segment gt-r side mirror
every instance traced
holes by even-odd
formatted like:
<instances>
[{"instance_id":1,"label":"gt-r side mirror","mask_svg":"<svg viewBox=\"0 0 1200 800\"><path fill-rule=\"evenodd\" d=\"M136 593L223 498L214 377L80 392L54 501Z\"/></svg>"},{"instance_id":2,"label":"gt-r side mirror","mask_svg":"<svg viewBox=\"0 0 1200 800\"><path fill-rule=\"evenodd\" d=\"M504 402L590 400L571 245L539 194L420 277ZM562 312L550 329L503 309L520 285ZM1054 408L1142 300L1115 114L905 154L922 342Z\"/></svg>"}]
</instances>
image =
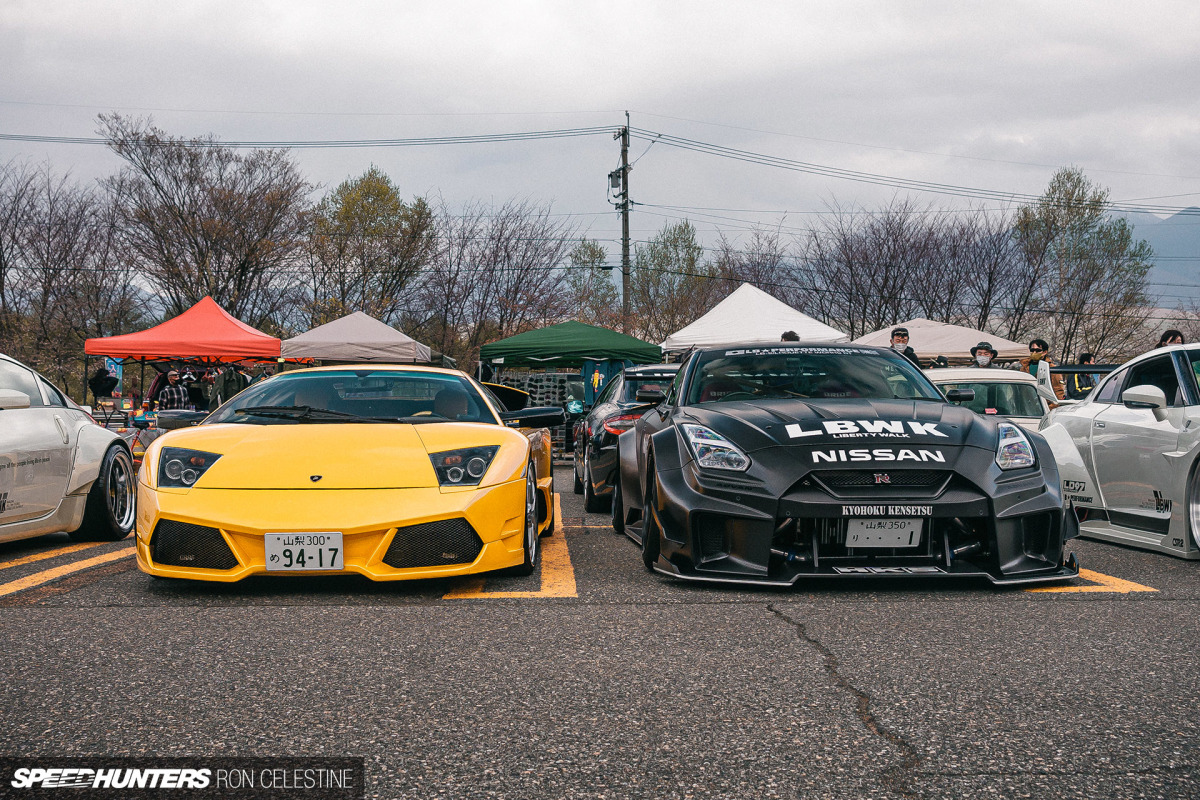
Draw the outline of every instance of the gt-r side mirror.
<instances>
[{"instance_id":1,"label":"gt-r side mirror","mask_svg":"<svg viewBox=\"0 0 1200 800\"><path fill-rule=\"evenodd\" d=\"M30 396L17 390L5 389L0 389L0 410L11 410L29 408L31 404Z\"/></svg>"},{"instance_id":2,"label":"gt-r side mirror","mask_svg":"<svg viewBox=\"0 0 1200 800\"><path fill-rule=\"evenodd\" d=\"M650 389L638 389L635 395L635 400L640 403L659 404L665 400L666 395L662 390L656 389Z\"/></svg>"},{"instance_id":3,"label":"gt-r side mirror","mask_svg":"<svg viewBox=\"0 0 1200 800\"><path fill-rule=\"evenodd\" d=\"M1161 388L1151 385L1139 385L1126 389L1121 396L1121 401L1127 408L1136 409L1148 409L1152 411L1156 420L1161 421L1165 419L1166 415L1167 399Z\"/></svg>"},{"instance_id":4,"label":"gt-r side mirror","mask_svg":"<svg viewBox=\"0 0 1200 800\"><path fill-rule=\"evenodd\" d=\"M506 426L521 428L543 428L559 426L566 424L566 413L561 407L552 406L526 408L518 412L505 412L500 415Z\"/></svg>"},{"instance_id":5,"label":"gt-r side mirror","mask_svg":"<svg viewBox=\"0 0 1200 800\"><path fill-rule=\"evenodd\" d=\"M968 402L973 401L975 397L975 393L973 389L967 389L953 388L946 392L946 399L951 402Z\"/></svg>"}]
</instances>

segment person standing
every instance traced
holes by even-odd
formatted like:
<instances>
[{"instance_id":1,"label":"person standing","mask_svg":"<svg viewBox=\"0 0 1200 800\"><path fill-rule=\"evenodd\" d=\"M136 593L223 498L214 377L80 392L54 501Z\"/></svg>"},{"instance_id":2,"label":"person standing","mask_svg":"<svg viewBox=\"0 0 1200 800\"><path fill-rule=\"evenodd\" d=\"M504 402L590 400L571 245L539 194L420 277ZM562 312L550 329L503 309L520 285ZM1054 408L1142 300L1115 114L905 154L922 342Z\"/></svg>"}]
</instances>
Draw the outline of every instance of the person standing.
<instances>
[{"instance_id":1,"label":"person standing","mask_svg":"<svg viewBox=\"0 0 1200 800\"><path fill-rule=\"evenodd\" d=\"M784 332L781 336L781 342L799 342L799 335L794 331L790 330Z\"/></svg>"},{"instance_id":2,"label":"person standing","mask_svg":"<svg viewBox=\"0 0 1200 800\"><path fill-rule=\"evenodd\" d=\"M1083 399L1095 387L1095 374L1082 372L1070 375L1067 381L1067 396L1072 399ZM1089 353L1082 353L1078 359L1078 366L1090 365L1094 363L1094 356Z\"/></svg>"},{"instance_id":3,"label":"person standing","mask_svg":"<svg viewBox=\"0 0 1200 800\"><path fill-rule=\"evenodd\" d=\"M1020 361L1020 369L1036 377L1040 369L1049 369L1057 365L1049 355L1049 345L1045 340L1037 338L1032 340L1029 345L1030 356ZM1062 375L1051 373L1050 378L1050 383L1053 390L1058 399L1066 399L1065 384Z\"/></svg>"},{"instance_id":4,"label":"person standing","mask_svg":"<svg viewBox=\"0 0 1200 800\"><path fill-rule=\"evenodd\" d=\"M180 383L178 370L171 369L167 375L167 384L159 393L157 398L158 410L182 410L187 408L189 400L187 387Z\"/></svg>"},{"instance_id":5,"label":"person standing","mask_svg":"<svg viewBox=\"0 0 1200 800\"><path fill-rule=\"evenodd\" d=\"M999 355L997 350L988 341L982 341L969 350L976 367L989 368L994 366L994 361Z\"/></svg>"},{"instance_id":6,"label":"person standing","mask_svg":"<svg viewBox=\"0 0 1200 800\"><path fill-rule=\"evenodd\" d=\"M920 369L921 365L914 351L909 344L909 333L907 328L901 326L893 329L891 333L891 347L902 355Z\"/></svg>"}]
</instances>

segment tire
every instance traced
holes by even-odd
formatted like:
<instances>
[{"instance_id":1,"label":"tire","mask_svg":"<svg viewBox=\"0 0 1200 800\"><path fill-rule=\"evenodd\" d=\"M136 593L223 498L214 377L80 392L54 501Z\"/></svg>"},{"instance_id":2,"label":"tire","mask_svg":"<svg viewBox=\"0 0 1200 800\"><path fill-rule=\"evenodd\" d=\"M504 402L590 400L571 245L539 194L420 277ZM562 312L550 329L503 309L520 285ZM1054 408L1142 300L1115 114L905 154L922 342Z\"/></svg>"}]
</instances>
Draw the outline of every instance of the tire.
<instances>
[{"instance_id":1,"label":"tire","mask_svg":"<svg viewBox=\"0 0 1200 800\"><path fill-rule=\"evenodd\" d=\"M525 507L525 519L523 535L524 560L522 564L511 569L512 574L520 576L528 576L532 574L537 566L540 559L540 539L538 535L537 501L536 496L537 491L535 470L531 462L527 468L527 479Z\"/></svg>"},{"instance_id":2,"label":"tire","mask_svg":"<svg viewBox=\"0 0 1200 800\"><path fill-rule=\"evenodd\" d=\"M136 480L132 459L127 450L119 445L114 445L105 453L98 476L88 493L83 521L79 528L69 534L74 541L118 541L127 537L133 530L136 518Z\"/></svg>"},{"instance_id":3,"label":"tire","mask_svg":"<svg viewBox=\"0 0 1200 800\"><path fill-rule=\"evenodd\" d=\"M606 505L603 499L596 496L593 487L593 478L590 466L590 462L585 453L583 484L583 494L585 511L589 513L600 513L606 510Z\"/></svg>"},{"instance_id":4,"label":"tire","mask_svg":"<svg viewBox=\"0 0 1200 800\"><path fill-rule=\"evenodd\" d=\"M656 478L652 462L648 471L648 483L644 502L643 515L642 541L641 543L643 563L648 571L652 572L660 554L660 533L655 522L657 497Z\"/></svg>"},{"instance_id":5,"label":"tire","mask_svg":"<svg viewBox=\"0 0 1200 800\"><path fill-rule=\"evenodd\" d=\"M623 498L619 471L614 487L611 510L612 520L612 527L616 533L624 535L626 531L625 520L625 513L623 503Z\"/></svg>"},{"instance_id":6,"label":"tire","mask_svg":"<svg viewBox=\"0 0 1200 800\"><path fill-rule=\"evenodd\" d=\"M574 494L579 495L584 493L583 482L579 476L578 467L578 451L576 451L573 461L573 477L574 481L573 490Z\"/></svg>"}]
</instances>

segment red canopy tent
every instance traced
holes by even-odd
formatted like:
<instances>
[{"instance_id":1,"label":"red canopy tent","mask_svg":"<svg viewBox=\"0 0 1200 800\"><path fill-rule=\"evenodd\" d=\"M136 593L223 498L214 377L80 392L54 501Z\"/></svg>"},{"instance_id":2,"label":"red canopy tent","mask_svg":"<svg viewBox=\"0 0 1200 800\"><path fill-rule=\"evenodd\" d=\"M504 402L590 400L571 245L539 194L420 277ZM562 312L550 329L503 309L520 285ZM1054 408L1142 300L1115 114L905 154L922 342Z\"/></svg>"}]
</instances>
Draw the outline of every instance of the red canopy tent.
<instances>
[{"instance_id":1,"label":"red canopy tent","mask_svg":"<svg viewBox=\"0 0 1200 800\"><path fill-rule=\"evenodd\" d=\"M275 360L281 356L281 341L232 317L211 298L206 296L187 311L153 328L130 334L85 340L85 354L121 359L154 360L193 360L209 362L236 362L250 359Z\"/></svg>"}]
</instances>

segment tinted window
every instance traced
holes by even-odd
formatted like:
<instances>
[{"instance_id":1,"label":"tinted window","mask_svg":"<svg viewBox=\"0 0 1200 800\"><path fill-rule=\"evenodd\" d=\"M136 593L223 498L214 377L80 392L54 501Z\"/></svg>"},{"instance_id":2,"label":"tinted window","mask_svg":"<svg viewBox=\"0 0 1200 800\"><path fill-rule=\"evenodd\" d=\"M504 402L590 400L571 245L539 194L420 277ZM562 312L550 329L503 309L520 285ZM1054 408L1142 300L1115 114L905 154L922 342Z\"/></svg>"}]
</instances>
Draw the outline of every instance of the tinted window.
<instances>
[{"instance_id":1,"label":"tinted window","mask_svg":"<svg viewBox=\"0 0 1200 800\"><path fill-rule=\"evenodd\" d=\"M1129 377L1126 383L1125 388L1143 385L1151 385L1160 388L1163 392L1169 406L1183 406L1184 402L1171 355L1164 355L1134 365L1129 368Z\"/></svg>"},{"instance_id":2,"label":"tinted window","mask_svg":"<svg viewBox=\"0 0 1200 800\"><path fill-rule=\"evenodd\" d=\"M976 397L970 402L960 404L980 414L1010 416L1040 417L1044 413L1034 385L1022 383L995 383L966 382L953 384L940 384L944 392L953 389L972 389Z\"/></svg>"},{"instance_id":3,"label":"tinted window","mask_svg":"<svg viewBox=\"0 0 1200 800\"><path fill-rule=\"evenodd\" d=\"M40 407L45 405L38 387L37 382L32 372L11 362L0 359L0 389L6 389L18 391L29 397L31 406Z\"/></svg>"},{"instance_id":4,"label":"tinted window","mask_svg":"<svg viewBox=\"0 0 1200 800\"><path fill-rule=\"evenodd\" d=\"M1129 373L1128 368L1112 373L1109 377L1095 392L1095 402L1110 403L1116 403L1118 400L1120 389Z\"/></svg>"},{"instance_id":5,"label":"tinted window","mask_svg":"<svg viewBox=\"0 0 1200 800\"><path fill-rule=\"evenodd\" d=\"M429 372L363 369L341 371L287 373L251 386L210 416L206 423L229 422L260 424L296 423L296 418L237 413L239 409L268 406L290 408L304 407L366 417L418 422L464 421L497 424L497 420L473 384L463 376ZM305 422L338 422L331 416L314 415L301 420Z\"/></svg>"},{"instance_id":6,"label":"tinted window","mask_svg":"<svg viewBox=\"0 0 1200 800\"><path fill-rule=\"evenodd\" d=\"M636 392L642 389L651 389L660 391L666 394L674 376L658 376L650 377L633 376L626 379L624 386L622 396L625 401L636 402Z\"/></svg>"},{"instance_id":7,"label":"tinted window","mask_svg":"<svg viewBox=\"0 0 1200 800\"><path fill-rule=\"evenodd\" d=\"M63 407L67 406L67 402L62 395L54 386L43 379L39 378L39 382L49 400L49 405Z\"/></svg>"},{"instance_id":8,"label":"tinted window","mask_svg":"<svg viewBox=\"0 0 1200 800\"><path fill-rule=\"evenodd\" d=\"M613 399L614 393L623 382L623 376L618 376L609 383L600 393L597 397L594 405L598 405L609 402Z\"/></svg>"},{"instance_id":9,"label":"tinted window","mask_svg":"<svg viewBox=\"0 0 1200 800\"><path fill-rule=\"evenodd\" d=\"M711 352L703 355L689 387L687 400L688 404L773 398L835 399L854 398L879 399L920 399L943 400L942 396L917 367L901 356L866 350L803 347L799 348L750 348Z\"/></svg>"}]
</instances>

